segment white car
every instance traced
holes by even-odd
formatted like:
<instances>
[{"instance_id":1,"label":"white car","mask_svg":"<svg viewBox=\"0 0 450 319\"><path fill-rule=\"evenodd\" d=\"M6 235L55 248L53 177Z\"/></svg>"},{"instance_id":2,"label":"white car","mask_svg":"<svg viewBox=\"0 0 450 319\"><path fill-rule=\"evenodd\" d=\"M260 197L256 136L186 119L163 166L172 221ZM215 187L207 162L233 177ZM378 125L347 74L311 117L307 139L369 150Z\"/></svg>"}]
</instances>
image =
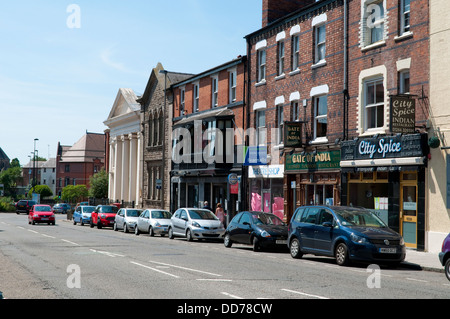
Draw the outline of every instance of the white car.
<instances>
[{"instance_id":1,"label":"white car","mask_svg":"<svg viewBox=\"0 0 450 319\"><path fill-rule=\"evenodd\" d=\"M168 233L168 228L170 224L170 220L173 215L168 211L157 209L147 209L142 212L137 221L137 225L135 228L135 234L138 235L141 233L147 233L151 236L154 236L156 234L163 236Z\"/></svg>"},{"instance_id":2,"label":"white car","mask_svg":"<svg viewBox=\"0 0 450 319\"><path fill-rule=\"evenodd\" d=\"M223 239L225 228L219 219L210 211L206 209L190 208L179 208L174 214L171 219L171 223L168 230L170 239L177 237L185 237L188 241L192 241L194 239Z\"/></svg>"},{"instance_id":3,"label":"white car","mask_svg":"<svg viewBox=\"0 0 450 319\"><path fill-rule=\"evenodd\" d=\"M134 230L137 223L138 218L142 212L142 209L126 208L120 208L115 217L114 225L113 227L115 231L116 231L122 228L125 233L129 232L129 230Z\"/></svg>"}]
</instances>

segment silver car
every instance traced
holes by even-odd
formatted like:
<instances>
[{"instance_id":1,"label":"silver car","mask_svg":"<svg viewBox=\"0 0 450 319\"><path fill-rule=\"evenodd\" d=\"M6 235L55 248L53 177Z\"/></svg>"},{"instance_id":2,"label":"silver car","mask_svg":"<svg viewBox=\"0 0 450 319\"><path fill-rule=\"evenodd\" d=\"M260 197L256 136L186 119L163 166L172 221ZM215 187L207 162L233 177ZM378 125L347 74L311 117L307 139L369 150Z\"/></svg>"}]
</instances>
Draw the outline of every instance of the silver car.
<instances>
[{"instance_id":1,"label":"silver car","mask_svg":"<svg viewBox=\"0 0 450 319\"><path fill-rule=\"evenodd\" d=\"M210 211L206 209L190 208L179 208L174 214L171 219L171 223L168 230L170 239L177 237L185 237L188 241L192 241L194 238L199 239L222 239L225 231L224 227L220 220Z\"/></svg>"},{"instance_id":2,"label":"silver car","mask_svg":"<svg viewBox=\"0 0 450 319\"><path fill-rule=\"evenodd\" d=\"M116 231L122 228L125 233L129 232L129 230L134 230L136 226L138 218L142 212L142 209L126 208L120 208L115 217L114 225L113 227L115 231Z\"/></svg>"},{"instance_id":3,"label":"silver car","mask_svg":"<svg viewBox=\"0 0 450 319\"><path fill-rule=\"evenodd\" d=\"M151 236L154 236L156 234L163 236L168 233L168 228L170 224L170 220L173 215L168 211L156 209L145 209L138 218L137 225L135 228L135 234L138 235L141 233L147 233Z\"/></svg>"}]
</instances>

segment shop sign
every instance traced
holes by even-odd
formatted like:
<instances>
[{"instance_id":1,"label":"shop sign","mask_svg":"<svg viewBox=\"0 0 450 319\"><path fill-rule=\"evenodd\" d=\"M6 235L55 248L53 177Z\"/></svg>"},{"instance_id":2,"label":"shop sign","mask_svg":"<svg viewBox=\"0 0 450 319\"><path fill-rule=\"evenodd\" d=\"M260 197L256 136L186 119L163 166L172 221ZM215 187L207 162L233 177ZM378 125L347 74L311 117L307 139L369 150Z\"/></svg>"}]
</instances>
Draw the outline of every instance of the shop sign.
<instances>
[{"instance_id":1,"label":"shop sign","mask_svg":"<svg viewBox=\"0 0 450 319\"><path fill-rule=\"evenodd\" d=\"M355 160L394 158L409 157L419 157L424 156L424 151L423 146L425 137L420 134L411 134L413 135L393 136L388 136L373 138L358 139L349 141L344 141L341 143L342 161Z\"/></svg>"},{"instance_id":2,"label":"shop sign","mask_svg":"<svg viewBox=\"0 0 450 319\"><path fill-rule=\"evenodd\" d=\"M287 147L301 147L302 145L302 123L300 122L285 122L284 125L284 146Z\"/></svg>"},{"instance_id":3,"label":"shop sign","mask_svg":"<svg viewBox=\"0 0 450 319\"><path fill-rule=\"evenodd\" d=\"M249 169L249 178L283 178L284 176L284 166L282 165L268 165L264 166L251 166Z\"/></svg>"},{"instance_id":4,"label":"shop sign","mask_svg":"<svg viewBox=\"0 0 450 319\"><path fill-rule=\"evenodd\" d=\"M339 169L340 167L341 153L338 149L333 151L319 152L315 154L313 153L305 153L307 154L298 153L291 155L286 156L286 170L289 171L307 170L312 171L330 169Z\"/></svg>"},{"instance_id":5,"label":"shop sign","mask_svg":"<svg viewBox=\"0 0 450 319\"><path fill-rule=\"evenodd\" d=\"M228 182L230 190L230 194L239 194L239 178L237 174L233 173L228 175Z\"/></svg>"},{"instance_id":6,"label":"shop sign","mask_svg":"<svg viewBox=\"0 0 450 319\"><path fill-rule=\"evenodd\" d=\"M246 151L246 153L244 161L244 166L261 165L266 165L268 161L267 158L267 146L249 146Z\"/></svg>"},{"instance_id":7,"label":"shop sign","mask_svg":"<svg viewBox=\"0 0 450 319\"><path fill-rule=\"evenodd\" d=\"M415 109L416 103L415 99L409 97L401 96L391 96L390 101L390 129L393 134L401 133L404 134L414 134L416 121L415 120Z\"/></svg>"}]
</instances>

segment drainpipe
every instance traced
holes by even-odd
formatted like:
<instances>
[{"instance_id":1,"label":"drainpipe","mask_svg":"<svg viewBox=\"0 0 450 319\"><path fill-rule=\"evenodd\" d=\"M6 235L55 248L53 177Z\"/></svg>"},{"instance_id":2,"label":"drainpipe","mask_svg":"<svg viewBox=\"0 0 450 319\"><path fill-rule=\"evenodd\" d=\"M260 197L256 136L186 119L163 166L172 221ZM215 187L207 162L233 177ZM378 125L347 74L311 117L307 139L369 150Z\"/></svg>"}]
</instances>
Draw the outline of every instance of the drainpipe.
<instances>
[{"instance_id":1,"label":"drainpipe","mask_svg":"<svg viewBox=\"0 0 450 319\"><path fill-rule=\"evenodd\" d=\"M349 95L348 92L348 0L344 0L344 73L343 80L344 84L343 97L343 140L347 140L348 136L347 128L348 116L347 112Z\"/></svg>"}]
</instances>

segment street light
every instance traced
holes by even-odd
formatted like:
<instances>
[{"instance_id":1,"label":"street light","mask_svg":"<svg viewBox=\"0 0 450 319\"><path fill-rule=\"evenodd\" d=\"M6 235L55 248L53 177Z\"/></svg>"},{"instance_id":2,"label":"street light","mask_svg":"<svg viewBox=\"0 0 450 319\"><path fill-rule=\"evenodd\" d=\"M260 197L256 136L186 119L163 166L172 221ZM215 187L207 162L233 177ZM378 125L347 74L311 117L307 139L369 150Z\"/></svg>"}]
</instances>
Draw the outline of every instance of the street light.
<instances>
[{"instance_id":1,"label":"street light","mask_svg":"<svg viewBox=\"0 0 450 319\"><path fill-rule=\"evenodd\" d=\"M34 141L33 162L33 176L32 189L32 193L34 193L34 188L36 184L36 168L35 170L36 162L36 141L40 141L39 140L38 138L35 138Z\"/></svg>"}]
</instances>

